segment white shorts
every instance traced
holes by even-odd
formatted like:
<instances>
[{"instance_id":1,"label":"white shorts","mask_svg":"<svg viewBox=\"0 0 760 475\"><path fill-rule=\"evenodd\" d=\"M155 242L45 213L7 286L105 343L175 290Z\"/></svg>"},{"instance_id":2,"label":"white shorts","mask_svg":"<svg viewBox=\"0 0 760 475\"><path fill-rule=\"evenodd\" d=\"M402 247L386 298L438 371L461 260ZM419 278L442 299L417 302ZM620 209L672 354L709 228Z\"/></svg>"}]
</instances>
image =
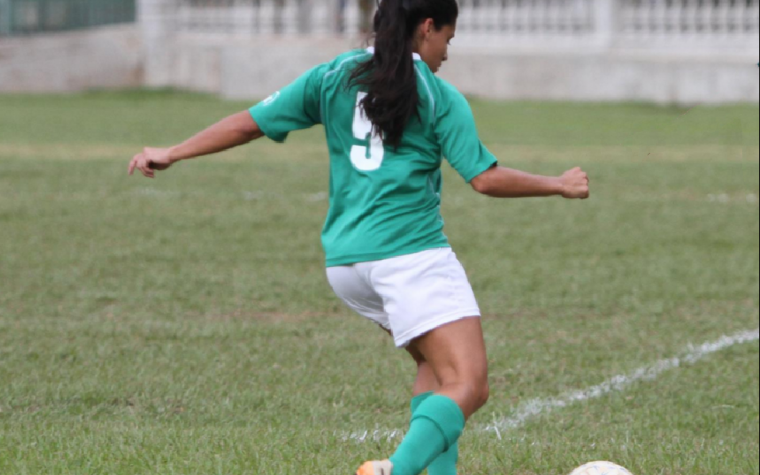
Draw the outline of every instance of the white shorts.
<instances>
[{"instance_id":1,"label":"white shorts","mask_svg":"<svg viewBox=\"0 0 760 475\"><path fill-rule=\"evenodd\" d=\"M364 262L351 265L327 268L327 277L335 293L353 310L391 332L397 347L404 348L414 340L441 326L470 317L480 317L480 311L466 273L451 248L440 248L378 261Z\"/></svg>"}]
</instances>

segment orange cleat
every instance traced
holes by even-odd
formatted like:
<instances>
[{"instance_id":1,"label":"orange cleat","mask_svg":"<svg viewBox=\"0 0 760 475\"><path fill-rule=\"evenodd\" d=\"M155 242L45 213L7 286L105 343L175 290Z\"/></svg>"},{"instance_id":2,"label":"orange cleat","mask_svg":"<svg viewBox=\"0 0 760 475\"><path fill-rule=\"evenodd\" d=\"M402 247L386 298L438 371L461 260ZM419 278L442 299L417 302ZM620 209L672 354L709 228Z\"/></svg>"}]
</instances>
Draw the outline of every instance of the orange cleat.
<instances>
[{"instance_id":1,"label":"orange cleat","mask_svg":"<svg viewBox=\"0 0 760 475\"><path fill-rule=\"evenodd\" d=\"M356 475L392 475L393 467L392 463L388 460L384 461L366 462L356 473Z\"/></svg>"}]
</instances>

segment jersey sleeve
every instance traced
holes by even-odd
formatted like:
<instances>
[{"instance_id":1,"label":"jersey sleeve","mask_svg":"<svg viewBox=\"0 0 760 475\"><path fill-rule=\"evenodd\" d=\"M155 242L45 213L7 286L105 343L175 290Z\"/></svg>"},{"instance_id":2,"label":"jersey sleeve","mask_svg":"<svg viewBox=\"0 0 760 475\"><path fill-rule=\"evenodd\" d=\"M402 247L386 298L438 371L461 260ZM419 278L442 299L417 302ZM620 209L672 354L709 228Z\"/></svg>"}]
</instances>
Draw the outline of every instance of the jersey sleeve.
<instances>
[{"instance_id":1,"label":"jersey sleeve","mask_svg":"<svg viewBox=\"0 0 760 475\"><path fill-rule=\"evenodd\" d=\"M435 134L442 151L444 157L466 182L470 183L473 179L498 163L496 158L482 143L478 135L474 117L470 106L464 96L452 86L442 82L441 92L442 97L436 112Z\"/></svg>"},{"instance_id":2,"label":"jersey sleeve","mask_svg":"<svg viewBox=\"0 0 760 475\"><path fill-rule=\"evenodd\" d=\"M265 135L276 142L284 142L290 132L309 128L321 122L320 104L321 86L324 70L328 65L321 65L310 70L289 85L253 107L249 111L251 115Z\"/></svg>"}]
</instances>

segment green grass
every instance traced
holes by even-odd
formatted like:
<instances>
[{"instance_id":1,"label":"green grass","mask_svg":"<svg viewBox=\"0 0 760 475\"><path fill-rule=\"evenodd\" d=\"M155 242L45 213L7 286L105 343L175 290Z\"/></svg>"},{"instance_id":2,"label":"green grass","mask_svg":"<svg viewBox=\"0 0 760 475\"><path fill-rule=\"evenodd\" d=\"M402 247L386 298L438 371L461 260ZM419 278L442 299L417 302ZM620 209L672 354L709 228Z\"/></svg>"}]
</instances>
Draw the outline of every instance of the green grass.
<instances>
[{"instance_id":1,"label":"green grass","mask_svg":"<svg viewBox=\"0 0 760 475\"><path fill-rule=\"evenodd\" d=\"M404 428L414 367L384 334L343 308L326 284L319 234L326 208L327 160L320 129L293 135L285 147L263 142L221 156L183 163L153 181L125 175L128 159L144 145L171 145L223 116L249 106L199 95L140 91L66 96L0 96L0 473L16 475L255 474L347 474L365 459L389 455L396 441L384 439L361 444L344 438L351 430ZM527 401L589 387L724 335L759 327L758 107L738 106L686 110L639 105L474 102L483 139L506 166L555 175L576 164L587 168L593 178L594 198L584 203L559 200L498 201L476 195L445 165L444 213L451 242L467 270L482 307L492 370L493 400L472 422L473 429L512 415ZM462 475L566 475L576 466L595 459L613 459L640 475L749 475L758 473L758 343L736 346L609 395L539 415L501 437L471 429L462 438Z\"/></svg>"}]
</instances>

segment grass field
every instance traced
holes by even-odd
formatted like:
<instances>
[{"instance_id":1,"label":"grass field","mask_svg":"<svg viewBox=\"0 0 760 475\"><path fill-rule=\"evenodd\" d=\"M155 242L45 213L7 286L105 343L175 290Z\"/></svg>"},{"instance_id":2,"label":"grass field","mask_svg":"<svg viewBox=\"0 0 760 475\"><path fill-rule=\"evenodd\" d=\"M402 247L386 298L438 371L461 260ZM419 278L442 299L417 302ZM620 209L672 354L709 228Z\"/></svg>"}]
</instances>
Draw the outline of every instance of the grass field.
<instances>
[{"instance_id":1,"label":"grass field","mask_svg":"<svg viewBox=\"0 0 760 475\"><path fill-rule=\"evenodd\" d=\"M168 145L247 105L190 94L129 92L60 96L0 96L0 475L350 474L362 460L390 455L398 439L392 431L406 427L413 367L384 334L343 308L326 284L319 234L325 212L328 169L321 129L295 134L284 147L263 141L218 157L183 163L153 181L125 175L128 161L143 145ZM498 201L477 195L445 165L444 208L448 236L468 272L482 307L492 370L492 400L462 437L461 475L567 475L577 464L610 458L640 475L750 475L759 473L759 358L756 338L693 358L701 344L759 328L758 106L683 109L636 105L473 102L483 139L506 166L553 175L578 164L593 178L593 199L584 203L559 200ZM604 383L618 375L631 375L629 383L560 407L570 393ZM681 362L637 380L635 371L676 356Z\"/></svg>"}]
</instances>

